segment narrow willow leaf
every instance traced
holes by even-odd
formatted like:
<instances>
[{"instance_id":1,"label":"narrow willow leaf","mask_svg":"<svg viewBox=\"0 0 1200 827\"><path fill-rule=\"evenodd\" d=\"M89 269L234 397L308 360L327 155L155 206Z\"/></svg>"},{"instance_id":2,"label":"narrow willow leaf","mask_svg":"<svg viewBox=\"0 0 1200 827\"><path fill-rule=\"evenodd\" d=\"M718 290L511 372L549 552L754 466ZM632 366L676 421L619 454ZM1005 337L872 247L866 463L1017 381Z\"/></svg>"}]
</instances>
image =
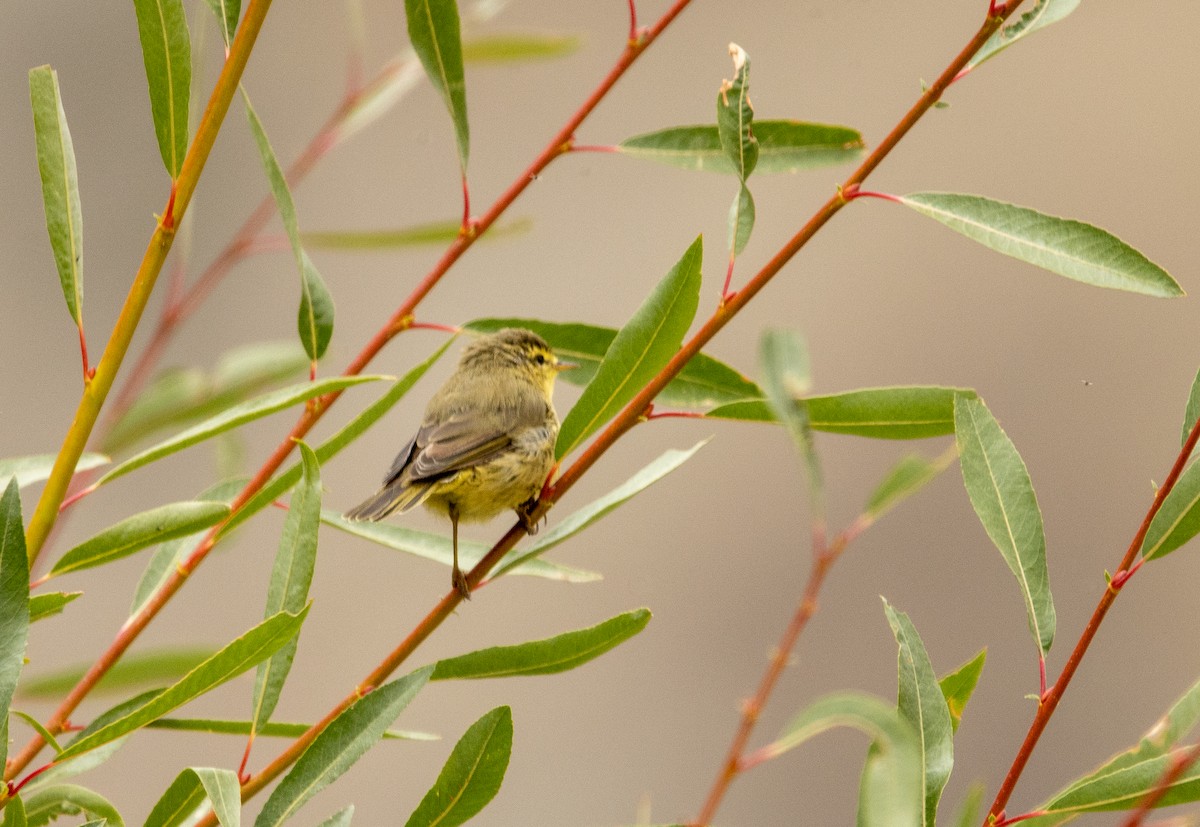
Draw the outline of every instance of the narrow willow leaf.
<instances>
[{"instance_id":1,"label":"narrow willow leaf","mask_svg":"<svg viewBox=\"0 0 1200 827\"><path fill-rule=\"evenodd\" d=\"M211 416L256 394L261 394L282 381L298 381L307 375L310 360L296 342L255 342L224 353L210 375L198 369L174 369L163 372L146 388L105 438L104 449L113 454L156 431L174 426L183 427L205 417Z\"/></svg>"},{"instance_id":2,"label":"narrow willow leaf","mask_svg":"<svg viewBox=\"0 0 1200 827\"><path fill-rule=\"evenodd\" d=\"M270 579L264 617L269 617L280 611L297 613L306 605L315 566L321 505L321 480L319 463L314 453L305 443L299 442L303 471L302 480L292 496ZM294 637L268 660L260 664L257 672L252 704L252 719L256 728L266 723L273 712L292 664L298 642Z\"/></svg>"},{"instance_id":3,"label":"narrow willow leaf","mask_svg":"<svg viewBox=\"0 0 1200 827\"><path fill-rule=\"evenodd\" d=\"M271 794L255 822L255 827L277 827L293 815L315 794L338 778L372 747L426 683L432 670L429 666L369 692L338 715L316 738Z\"/></svg>"},{"instance_id":4,"label":"narrow willow leaf","mask_svg":"<svg viewBox=\"0 0 1200 827\"><path fill-rule=\"evenodd\" d=\"M182 0L134 0L143 57L148 82L152 116L163 162L172 180L178 177L188 146L188 119L191 76L191 56L190 39Z\"/></svg>"},{"instance_id":5,"label":"narrow willow leaf","mask_svg":"<svg viewBox=\"0 0 1200 827\"><path fill-rule=\"evenodd\" d=\"M334 312L332 298L319 273L302 246L294 202L284 174L263 126L243 88L242 95L248 120L297 265L300 276L301 298L298 314L298 326L300 341L311 361L315 362L323 355L332 335Z\"/></svg>"},{"instance_id":6,"label":"narrow willow leaf","mask_svg":"<svg viewBox=\"0 0 1200 827\"><path fill-rule=\"evenodd\" d=\"M53 734L34 717L20 710L10 709L8 714L18 717L32 728L49 745L56 755L62 751L62 748Z\"/></svg>"},{"instance_id":7,"label":"narrow willow leaf","mask_svg":"<svg viewBox=\"0 0 1200 827\"><path fill-rule=\"evenodd\" d=\"M321 514L321 522L334 528L391 549L450 566L452 562L452 545L450 537L408 529L392 523L376 523L346 520L340 513L324 510ZM599 574L539 559L531 559L515 568L512 573L574 583L589 582L601 579ZM490 549L492 545L460 539L458 545L460 564L465 570L473 567Z\"/></svg>"},{"instance_id":8,"label":"narrow willow leaf","mask_svg":"<svg viewBox=\"0 0 1200 827\"><path fill-rule=\"evenodd\" d=\"M92 487L96 488L147 464L252 421L316 397L349 387L386 378L382 376L341 376L297 384L267 393L227 409L121 462L100 478Z\"/></svg>"},{"instance_id":9,"label":"narrow willow leaf","mask_svg":"<svg viewBox=\"0 0 1200 827\"><path fill-rule=\"evenodd\" d=\"M758 143L752 130L753 108L749 99L749 60L744 50L736 44L729 43L729 51L734 67L734 80L724 80L717 97L717 127L721 145L737 176L744 183L753 171L758 159Z\"/></svg>"},{"instance_id":10,"label":"narrow willow leaf","mask_svg":"<svg viewBox=\"0 0 1200 827\"><path fill-rule=\"evenodd\" d=\"M0 819L0 827L28 827L28 822L23 800L18 794L9 798L4 809L2 821Z\"/></svg>"},{"instance_id":11,"label":"narrow willow leaf","mask_svg":"<svg viewBox=\"0 0 1200 827\"><path fill-rule=\"evenodd\" d=\"M905 499L914 494L934 479L942 469L938 464L918 455L910 454L897 463L872 494L863 512L871 519L877 520Z\"/></svg>"},{"instance_id":12,"label":"narrow willow leaf","mask_svg":"<svg viewBox=\"0 0 1200 827\"><path fill-rule=\"evenodd\" d=\"M1186 408L1181 440L1181 444L1186 444L1187 439L1200 416L1200 371L1198 371L1191 388ZM0 479L4 474L0 473Z\"/></svg>"},{"instance_id":13,"label":"narrow willow leaf","mask_svg":"<svg viewBox=\"0 0 1200 827\"><path fill-rule=\"evenodd\" d=\"M52 454L44 454L0 459L0 482L6 482L10 477L15 477L19 487L24 487L33 483L43 481L49 478L56 456ZM76 473L92 469L107 464L111 461L109 457L101 454L87 452L82 454L76 465Z\"/></svg>"},{"instance_id":14,"label":"narrow willow leaf","mask_svg":"<svg viewBox=\"0 0 1200 827\"><path fill-rule=\"evenodd\" d=\"M1200 533L1200 463L1192 462L1185 469L1163 502L1146 533L1141 550L1142 556L1147 559L1162 557L1179 548Z\"/></svg>"},{"instance_id":15,"label":"narrow willow leaf","mask_svg":"<svg viewBox=\"0 0 1200 827\"><path fill-rule=\"evenodd\" d=\"M315 362L323 356L332 338L334 323L334 306L332 297L320 274L306 252L301 251L301 298L298 314L298 330L301 342L310 359Z\"/></svg>"},{"instance_id":16,"label":"narrow willow leaf","mask_svg":"<svg viewBox=\"0 0 1200 827\"><path fill-rule=\"evenodd\" d=\"M350 827L355 809L353 805L349 805L328 818L317 827Z\"/></svg>"},{"instance_id":17,"label":"narrow willow leaf","mask_svg":"<svg viewBox=\"0 0 1200 827\"><path fill-rule=\"evenodd\" d=\"M511 709L505 705L489 711L473 724L457 743L434 784L406 822L405 827L457 827L472 818L492 800L500 789L511 755L513 732Z\"/></svg>"},{"instance_id":18,"label":"narrow willow leaf","mask_svg":"<svg viewBox=\"0 0 1200 827\"><path fill-rule=\"evenodd\" d=\"M32 780L25 789L29 790L60 783L64 780L85 773L106 763L124 744L130 736L126 735L88 752L67 760L56 760L55 764ZM88 736L92 733L146 703L161 693L162 689L154 689L125 700L95 717L91 721L84 729L74 735L72 743Z\"/></svg>"},{"instance_id":19,"label":"narrow willow leaf","mask_svg":"<svg viewBox=\"0 0 1200 827\"><path fill-rule=\"evenodd\" d=\"M237 721L204 719L161 718L148 724L146 728L246 736L252 731L253 722L248 720ZM296 739L312 728L312 724L270 721L256 731L257 737L275 737ZM405 730L386 730L383 735L384 740L440 741L440 736L429 733Z\"/></svg>"},{"instance_id":20,"label":"narrow willow leaf","mask_svg":"<svg viewBox=\"0 0 1200 827\"><path fill-rule=\"evenodd\" d=\"M429 78L444 100L454 124L461 168L465 171L469 154L469 134L459 14L455 0L404 0L408 31L411 43Z\"/></svg>"},{"instance_id":21,"label":"narrow willow leaf","mask_svg":"<svg viewBox=\"0 0 1200 827\"><path fill-rule=\"evenodd\" d=\"M924 793L924 809L921 824L927 827L935 826L938 804L953 767L953 726L947 703L936 677L924 644L907 614L897 611L884 599L885 612L898 645L898 710L916 734L920 758L921 780Z\"/></svg>"},{"instance_id":22,"label":"narrow willow leaf","mask_svg":"<svg viewBox=\"0 0 1200 827\"><path fill-rule=\"evenodd\" d=\"M760 174L805 171L849 162L861 155L864 145L861 133L848 127L787 120L755 120L754 134L758 142L758 160L754 170ZM618 144L616 149L623 154L689 170L708 171L728 174L736 171L723 149L718 128L712 124L674 127L632 137Z\"/></svg>"},{"instance_id":23,"label":"narrow willow leaf","mask_svg":"<svg viewBox=\"0 0 1200 827\"><path fill-rule=\"evenodd\" d=\"M955 399L956 434L962 473L969 498L987 533L999 550L1016 578L1026 606L1030 630L1043 656L1051 646L1055 630L1055 613L1048 577L1045 540L1041 513L1028 471L1016 448L981 400L960 396Z\"/></svg>"},{"instance_id":24,"label":"narrow willow leaf","mask_svg":"<svg viewBox=\"0 0 1200 827\"><path fill-rule=\"evenodd\" d=\"M206 0L216 19L225 46L227 50L231 45L237 29L240 15L240 0Z\"/></svg>"},{"instance_id":25,"label":"narrow willow leaf","mask_svg":"<svg viewBox=\"0 0 1200 827\"><path fill-rule=\"evenodd\" d=\"M1086 811L1075 807L1085 802L1099 803L1110 800L1119 800L1129 788L1136 789L1140 781L1162 766L1161 762L1174 751L1176 755L1187 748L1176 749L1183 738L1187 737L1200 719L1200 680L1190 687L1146 733L1138 744L1110 759L1097 769L1070 784L1039 809L1054 814L1030 820L1037 827L1049 827L1072 820L1079 812ZM1193 784L1199 782L1192 768Z\"/></svg>"},{"instance_id":26,"label":"narrow willow leaf","mask_svg":"<svg viewBox=\"0 0 1200 827\"><path fill-rule=\"evenodd\" d=\"M619 615L590 628L569 632L550 638L516 645L493 647L442 660L436 664L431 680L492 678L531 675L552 674L572 669L585 663L608 651L642 631L651 619L649 609L640 609Z\"/></svg>"},{"instance_id":27,"label":"narrow willow leaf","mask_svg":"<svg viewBox=\"0 0 1200 827\"><path fill-rule=\"evenodd\" d=\"M788 331L768 330L763 333L760 342L760 363L763 376L763 387L775 418L783 422L797 447L806 455L806 459L812 459L809 413L805 398L811 386L811 376L808 352L802 338Z\"/></svg>"},{"instance_id":28,"label":"narrow willow leaf","mask_svg":"<svg viewBox=\"0 0 1200 827\"><path fill-rule=\"evenodd\" d=\"M118 661L97 684L92 694L111 693L149 684L163 685L173 682L212 656L215 650L209 648L181 647L129 654ZM68 692L82 678L91 663L63 668L22 682L18 690L19 696L25 698L53 698Z\"/></svg>"},{"instance_id":29,"label":"narrow willow leaf","mask_svg":"<svg viewBox=\"0 0 1200 827\"><path fill-rule=\"evenodd\" d=\"M82 591L72 592L53 592L31 596L29 603L29 609L30 623L61 613L67 605L82 595Z\"/></svg>"},{"instance_id":30,"label":"narrow willow leaf","mask_svg":"<svg viewBox=\"0 0 1200 827\"><path fill-rule=\"evenodd\" d=\"M176 572L178 567L202 539L205 532L201 531L173 539L163 543L153 553L136 586L130 609L130 617L138 614L156 591ZM236 496L243 490L248 482L247 478L234 478L219 482L197 495L196 500L231 505Z\"/></svg>"},{"instance_id":31,"label":"narrow willow leaf","mask_svg":"<svg viewBox=\"0 0 1200 827\"><path fill-rule=\"evenodd\" d=\"M452 337L424 361L413 368L384 394L355 417L334 435L314 451L320 463L325 463L360 436L396 404L444 353L454 338ZM272 503L289 490L301 477L302 463L297 463L267 484L221 527L218 537L222 538L248 518Z\"/></svg>"},{"instance_id":32,"label":"narrow willow leaf","mask_svg":"<svg viewBox=\"0 0 1200 827\"><path fill-rule=\"evenodd\" d=\"M928 386L906 386L862 389L824 396L807 396L805 400L809 410L810 424L813 430L882 439L918 439L949 435L955 433L954 400L956 396L974 397L974 391L959 388ZM731 403L709 411L706 416L716 418L771 422L774 417L765 401L754 400Z\"/></svg>"},{"instance_id":33,"label":"narrow willow leaf","mask_svg":"<svg viewBox=\"0 0 1200 827\"><path fill-rule=\"evenodd\" d=\"M856 728L868 735L876 746L869 760L869 777L864 777L862 793L870 800L859 811L866 824L894 827L915 827L920 824L922 805L920 770L921 762L913 729L893 707L872 696L848 692L831 695L817 700L793 719L763 752L770 757L775 757L834 727L845 726Z\"/></svg>"},{"instance_id":34,"label":"narrow willow leaf","mask_svg":"<svg viewBox=\"0 0 1200 827\"><path fill-rule=\"evenodd\" d=\"M1028 208L973 195L931 192L910 194L896 199L902 204L993 250L1071 279L1095 286L1122 290L1157 297L1175 297L1184 295L1184 291L1168 273L1135 249L1104 230L1082 222L1048 215Z\"/></svg>"},{"instance_id":35,"label":"narrow willow leaf","mask_svg":"<svg viewBox=\"0 0 1200 827\"><path fill-rule=\"evenodd\" d=\"M587 385L592 381L603 358L618 333L614 329L576 323L563 324L516 318L491 318L470 322L465 329L489 333L507 327L522 327L539 334L564 359L578 365L576 369L561 373L560 380L579 385ZM760 399L763 393L756 384L731 367L701 352L687 364L676 378L666 386L656 399L659 404L691 409L702 409L743 400Z\"/></svg>"},{"instance_id":36,"label":"narrow willow leaf","mask_svg":"<svg viewBox=\"0 0 1200 827\"><path fill-rule=\"evenodd\" d=\"M28 792L23 796L28 827L38 827L49 823L64 815L76 815L82 812L88 816L104 819L107 827L124 827L124 821L112 803L98 793L86 788L71 784L42 785Z\"/></svg>"},{"instance_id":37,"label":"narrow willow leaf","mask_svg":"<svg viewBox=\"0 0 1200 827\"><path fill-rule=\"evenodd\" d=\"M1066 17L1078 7L1080 0L1037 0L1033 8L1022 14L1018 21L1005 25L993 34L967 64L967 70L972 69L994 56L1022 38L1034 32Z\"/></svg>"},{"instance_id":38,"label":"narrow willow leaf","mask_svg":"<svg viewBox=\"0 0 1200 827\"><path fill-rule=\"evenodd\" d=\"M0 501L0 767L7 756L8 736L8 713L23 666L30 621L29 568L18 485L16 479L10 479Z\"/></svg>"},{"instance_id":39,"label":"narrow willow leaf","mask_svg":"<svg viewBox=\"0 0 1200 827\"><path fill-rule=\"evenodd\" d=\"M1075 784L1067 791L1037 809L1046 815L1030 819L1029 823L1035 827L1047 827L1065 822L1082 813L1132 809L1160 785L1165 774L1190 751L1190 747L1179 747L1162 755L1137 762ZM1200 769L1194 764L1179 776L1154 806L1161 807L1200 801Z\"/></svg>"},{"instance_id":40,"label":"narrow willow leaf","mask_svg":"<svg viewBox=\"0 0 1200 827\"><path fill-rule=\"evenodd\" d=\"M982 783L977 782L971 785L963 799L957 814L951 823L955 827L974 827L980 823L981 817L981 811L985 789Z\"/></svg>"},{"instance_id":41,"label":"narrow willow leaf","mask_svg":"<svg viewBox=\"0 0 1200 827\"><path fill-rule=\"evenodd\" d=\"M231 509L222 503L198 501L183 501L162 506L131 516L67 551L52 568L48 576L55 576L108 563L127 556L151 545L194 533L215 524L229 515Z\"/></svg>"},{"instance_id":42,"label":"narrow willow leaf","mask_svg":"<svg viewBox=\"0 0 1200 827\"><path fill-rule=\"evenodd\" d=\"M191 817L197 808L207 799L222 827L240 827L241 794L237 774L232 770L208 768L189 768L180 772L152 809L143 827L179 827L192 822Z\"/></svg>"},{"instance_id":43,"label":"narrow willow leaf","mask_svg":"<svg viewBox=\"0 0 1200 827\"><path fill-rule=\"evenodd\" d=\"M749 189L743 184L731 205L728 217L728 245L735 255L740 255L748 242L755 222L755 205Z\"/></svg>"},{"instance_id":44,"label":"narrow willow leaf","mask_svg":"<svg viewBox=\"0 0 1200 827\"><path fill-rule=\"evenodd\" d=\"M82 330L83 275L82 270L83 258L82 214L76 163L72 141L61 99L56 72L48 65L31 69L29 73L30 98L33 112L38 163L47 228L62 288L69 312L77 327Z\"/></svg>"},{"instance_id":45,"label":"narrow willow leaf","mask_svg":"<svg viewBox=\"0 0 1200 827\"><path fill-rule=\"evenodd\" d=\"M518 570L529 565L544 552L580 532L680 466L694 455L709 440L705 439L687 450L669 450L665 452L624 483L558 522L552 529L535 537L528 546L512 550L501 559L491 577L494 579L514 569Z\"/></svg>"},{"instance_id":46,"label":"narrow willow leaf","mask_svg":"<svg viewBox=\"0 0 1200 827\"><path fill-rule=\"evenodd\" d=\"M698 237L614 339L596 373L562 423L556 446L556 459L567 455L611 418L627 403L661 370L678 351L697 310L701 280L702 239Z\"/></svg>"},{"instance_id":47,"label":"narrow willow leaf","mask_svg":"<svg viewBox=\"0 0 1200 827\"><path fill-rule=\"evenodd\" d=\"M134 731L251 668L269 657L297 633L307 613L307 609L298 615L280 613L261 623L227 645L187 674L179 681L155 696L150 701L85 737L72 742L59 758L64 759L86 752Z\"/></svg>"},{"instance_id":48,"label":"narrow willow leaf","mask_svg":"<svg viewBox=\"0 0 1200 827\"><path fill-rule=\"evenodd\" d=\"M461 219L451 221L435 222L403 228L365 231L325 231L301 232L301 239L308 248L348 250L385 250L425 245L440 245L455 241L461 230ZM479 241L486 242L527 233L533 228L533 221L527 218L519 218L512 221L495 225L484 235L479 237Z\"/></svg>"},{"instance_id":49,"label":"narrow willow leaf","mask_svg":"<svg viewBox=\"0 0 1200 827\"><path fill-rule=\"evenodd\" d=\"M481 35L465 39L462 44L463 63L476 63L493 64L529 61L562 57L575 53L582 45L582 40L579 36L538 33L501 33Z\"/></svg>"},{"instance_id":50,"label":"narrow willow leaf","mask_svg":"<svg viewBox=\"0 0 1200 827\"><path fill-rule=\"evenodd\" d=\"M962 665L957 669L939 679L939 685L947 706L953 730L957 732L964 710L976 687L986 660L987 651L985 647L973 658Z\"/></svg>"}]
</instances>

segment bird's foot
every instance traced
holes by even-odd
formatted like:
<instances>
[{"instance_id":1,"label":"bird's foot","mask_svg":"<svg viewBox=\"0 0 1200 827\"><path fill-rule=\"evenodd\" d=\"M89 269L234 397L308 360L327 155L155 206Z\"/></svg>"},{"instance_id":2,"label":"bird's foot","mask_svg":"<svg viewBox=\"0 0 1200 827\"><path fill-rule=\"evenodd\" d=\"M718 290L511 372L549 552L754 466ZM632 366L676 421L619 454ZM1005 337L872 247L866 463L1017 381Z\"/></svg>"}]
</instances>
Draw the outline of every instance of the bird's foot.
<instances>
[{"instance_id":1,"label":"bird's foot","mask_svg":"<svg viewBox=\"0 0 1200 827\"><path fill-rule=\"evenodd\" d=\"M536 535L540 527L538 520L533 519L532 514L534 510L538 505L539 499L535 497L528 500L518 506L515 511L519 521L528 535Z\"/></svg>"},{"instance_id":2,"label":"bird's foot","mask_svg":"<svg viewBox=\"0 0 1200 827\"><path fill-rule=\"evenodd\" d=\"M455 566L452 572L452 586L464 600L471 600L471 590L465 575L459 567Z\"/></svg>"}]
</instances>

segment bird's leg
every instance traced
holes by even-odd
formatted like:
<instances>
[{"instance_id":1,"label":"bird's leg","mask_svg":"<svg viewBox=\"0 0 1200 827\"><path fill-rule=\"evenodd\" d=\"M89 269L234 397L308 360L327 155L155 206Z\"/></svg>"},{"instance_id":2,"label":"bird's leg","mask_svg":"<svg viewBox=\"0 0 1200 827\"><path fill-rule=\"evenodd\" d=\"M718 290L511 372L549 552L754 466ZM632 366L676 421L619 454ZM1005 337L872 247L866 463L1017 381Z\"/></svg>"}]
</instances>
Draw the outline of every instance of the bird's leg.
<instances>
[{"instance_id":1,"label":"bird's leg","mask_svg":"<svg viewBox=\"0 0 1200 827\"><path fill-rule=\"evenodd\" d=\"M452 522L453 567L452 572L452 585L463 598L469 600L471 596L470 587L458 563L458 524L459 512L456 504L450 503L448 507L448 513Z\"/></svg>"},{"instance_id":2,"label":"bird's leg","mask_svg":"<svg viewBox=\"0 0 1200 827\"><path fill-rule=\"evenodd\" d=\"M540 498L535 496L517 506L514 510L520 523L528 535L534 535L538 533L539 527L538 521L534 520L531 516L533 511L538 504Z\"/></svg>"}]
</instances>

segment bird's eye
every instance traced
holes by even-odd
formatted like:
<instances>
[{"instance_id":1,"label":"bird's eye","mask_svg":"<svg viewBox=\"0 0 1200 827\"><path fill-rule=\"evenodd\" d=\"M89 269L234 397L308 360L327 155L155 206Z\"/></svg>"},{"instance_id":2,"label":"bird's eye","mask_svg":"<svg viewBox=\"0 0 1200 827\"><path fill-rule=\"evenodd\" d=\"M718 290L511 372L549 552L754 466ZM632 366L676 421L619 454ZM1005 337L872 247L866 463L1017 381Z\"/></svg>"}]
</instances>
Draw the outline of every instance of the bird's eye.
<instances>
[{"instance_id":1,"label":"bird's eye","mask_svg":"<svg viewBox=\"0 0 1200 827\"><path fill-rule=\"evenodd\" d=\"M535 354L534 360L540 365L544 365L546 361L545 355L541 353Z\"/></svg>"}]
</instances>

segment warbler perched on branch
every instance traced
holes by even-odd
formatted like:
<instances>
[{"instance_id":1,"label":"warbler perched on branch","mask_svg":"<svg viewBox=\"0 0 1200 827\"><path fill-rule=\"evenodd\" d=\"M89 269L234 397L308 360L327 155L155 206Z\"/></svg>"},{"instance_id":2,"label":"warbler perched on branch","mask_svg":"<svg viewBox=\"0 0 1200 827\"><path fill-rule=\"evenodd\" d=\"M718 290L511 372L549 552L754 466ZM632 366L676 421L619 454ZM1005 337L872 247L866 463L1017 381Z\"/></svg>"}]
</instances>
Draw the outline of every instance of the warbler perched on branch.
<instances>
[{"instance_id":1,"label":"warbler perched on branch","mask_svg":"<svg viewBox=\"0 0 1200 827\"><path fill-rule=\"evenodd\" d=\"M420 504L451 519L453 550L452 586L466 599L471 590L458 564L458 521L484 521L507 509L514 509L525 528L533 533L529 515L554 464L554 452L559 422L551 397L558 372L577 366L559 361L541 337L526 329L508 328L480 338L466 348L455 371L429 401L419 431L396 457L379 492L345 514L348 519L377 521L394 512L403 513Z\"/></svg>"}]
</instances>

